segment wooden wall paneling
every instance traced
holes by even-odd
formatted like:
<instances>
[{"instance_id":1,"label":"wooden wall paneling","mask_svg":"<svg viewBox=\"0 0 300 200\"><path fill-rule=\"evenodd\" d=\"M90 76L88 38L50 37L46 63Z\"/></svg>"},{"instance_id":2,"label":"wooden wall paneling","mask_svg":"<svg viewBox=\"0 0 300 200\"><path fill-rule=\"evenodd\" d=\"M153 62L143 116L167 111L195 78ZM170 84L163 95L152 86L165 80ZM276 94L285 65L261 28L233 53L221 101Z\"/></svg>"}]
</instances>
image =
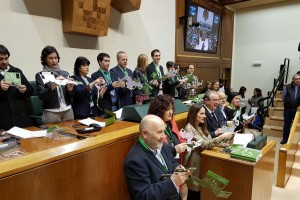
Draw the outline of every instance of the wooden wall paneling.
<instances>
[{"instance_id":1,"label":"wooden wall paneling","mask_svg":"<svg viewBox=\"0 0 300 200\"><path fill-rule=\"evenodd\" d=\"M123 13L139 10L140 8L141 0L111 0L111 6L117 10L121 13Z\"/></svg>"},{"instance_id":2,"label":"wooden wall paneling","mask_svg":"<svg viewBox=\"0 0 300 200\"><path fill-rule=\"evenodd\" d=\"M233 38L233 34L234 18L234 13L230 10L224 7L222 14L221 27L220 48L221 46L221 57L231 61L232 57Z\"/></svg>"},{"instance_id":3,"label":"wooden wall paneling","mask_svg":"<svg viewBox=\"0 0 300 200\"><path fill-rule=\"evenodd\" d=\"M190 52L184 51L184 33L185 25L184 20L180 20L179 18L185 15L185 0L176 0L176 28L175 61L181 65L182 70L181 74L184 74L186 65L190 63L196 65L195 73L199 78L201 80L213 80L221 78L224 73L227 80L227 85L230 85L231 71L232 62L233 28L233 23L234 13L226 8L215 5L206 1L198 0L193 0L206 8L218 13L222 16L222 22L220 28L219 42L218 46L218 50L217 54L211 54L195 52ZM205 75L203 78L203 73Z\"/></svg>"},{"instance_id":4,"label":"wooden wall paneling","mask_svg":"<svg viewBox=\"0 0 300 200\"><path fill-rule=\"evenodd\" d=\"M194 74L198 77L199 81L203 80L204 82L209 81L211 81L219 79L219 74L220 64L218 63L197 63Z\"/></svg>"},{"instance_id":5,"label":"wooden wall paneling","mask_svg":"<svg viewBox=\"0 0 300 200\"><path fill-rule=\"evenodd\" d=\"M108 27L110 12L110 6L111 0L61 0L61 6L63 26L63 31L69 33L74 33L87 35L94 36L106 36L108 31Z\"/></svg>"}]
</instances>

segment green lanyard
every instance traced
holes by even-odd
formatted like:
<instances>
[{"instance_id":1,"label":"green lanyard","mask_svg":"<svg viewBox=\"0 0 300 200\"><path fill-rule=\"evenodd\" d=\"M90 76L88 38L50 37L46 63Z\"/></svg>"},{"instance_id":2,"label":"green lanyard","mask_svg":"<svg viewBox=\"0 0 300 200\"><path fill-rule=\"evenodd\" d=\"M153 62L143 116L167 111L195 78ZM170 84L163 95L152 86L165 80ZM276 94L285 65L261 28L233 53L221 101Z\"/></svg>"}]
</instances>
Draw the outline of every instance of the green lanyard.
<instances>
[{"instance_id":1,"label":"green lanyard","mask_svg":"<svg viewBox=\"0 0 300 200\"><path fill-rule=\"evenodd\" d=\"M236 115L237 111L237 109L230 104L228 107L235 112L233 112L233 117ZM238 118L239 120L239 115Z\"/></svg>"},{"instance_id":2,"label":"green lanyard","mask_svg":"<svg viewBox=\"0 0 300 200\"><path fill-rule=\"evenodd\" d=\"M87 78L82 76L81 77L86 84L87 85L89 85L89 82ZM90 95L89 94L90 102L92 102L92 96ZM89 93L91 94L91 90ZM92 88L91 87L91 89L92 89Z\"/></svg>"},{"instance_id":3,"label":"green lanyard","mask_svg":"<svg viewBox=\"0 0 300 200\"><path fill-rule=\"evenodd\" d=\"M173 144L174 142L172 135L172 131L168 125L167 127L164 131L165 133L169 138L172 142Z\"/></svg>"},{"instance_id":4,"label":"green lanyard","mask_svg":"<svg viewBox=\"0 0 300 200\"><path fill-rule=\"evenodd\" d=\"M148 82L147 75L143 74L144 82L147 83Z\"/></svg>"},{"instance_id":5,"label":"green lanyard","mask_svg":"<svg viewBox=\"0 0 300 200\"><path fill-rule=\"evenodd\" d=\"M160 161L166 171L168 171L168 168L164 159L161 153L158 153L158 155L160 159L159 161ZM140 135L139 137L139 141L144 148L149 151L151 151L151 150L148 146L143 140Z\"/></svg>"},{"instance_id":6,"label":"green lanyard","mask_svg":"<svg viewBox=\"0 0 300 200\"><path fill-rule=\"evenodd\" d=\"M100 71L103 75L105 80L109 85L112 81L111 80L110 73L108 70L107 72L101 69L100 70Z\"/></svg>"},{"instance_id":7,"label":"green lanyard","mask_svg":"<svg viewBox=\"0 0 300 200\"><path fill-rule=\"evenodd\" d=\"M126 68L124 69L118 65L118 66L124 74L126 76L128 76L128 72L127 72Z\"/></svg>"}]
</instances>

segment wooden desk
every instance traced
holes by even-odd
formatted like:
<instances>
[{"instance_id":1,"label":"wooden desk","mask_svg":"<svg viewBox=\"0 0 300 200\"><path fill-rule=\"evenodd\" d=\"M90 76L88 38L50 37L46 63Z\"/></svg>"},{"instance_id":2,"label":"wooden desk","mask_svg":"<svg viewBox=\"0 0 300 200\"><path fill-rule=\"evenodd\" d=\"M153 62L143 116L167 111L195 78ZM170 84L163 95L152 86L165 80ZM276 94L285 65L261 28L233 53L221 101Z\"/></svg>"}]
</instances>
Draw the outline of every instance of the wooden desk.
<instances>
[{"instance_id":1,"label":"wooden desk","mask_svg":"<svg viewBox=\"0 0 300 200\"><path fill-rule=\"evenodd\" d=\"M96 136L81 140L71 138L67 141L62 140L50 142L43 138L33 139L21 140L21 147L29 153L25 156L5 161L0 161L0 200L7 200L77 200L88 199L86 200L130 199L124 175L123 168L125 158L132 145L137 141L138 131L138 123L120 121L116 121L114 124L104 128L99 132L95 133ZM187 113L183 113L175 116L175 120L182 124L185 120ZM68 121L70 122L56 123L61 127L67 127L71 128L76 121ZM72 132L69 128L67 132Z\"/></svg>"},{"instance_id":2,"label":"wooden desk","mask_svg":"<svg viewBox=\"0 0 300 200\"><path fill-rule=\"evenodd\" d=\"M220 152L221 148L215 148L212 150L206 150L202 152L201 157L201 177L203 178L207 171L210 170L229 180L230 182L224 190L232 193L228 200L270 200L272 191L272 183L274 175L274 171L275 149L276 143L271 140L267 144L262 150L262 157L255 163L248 162L236 159L232 159L228 154L222 153ZM210 190L206 189L201 189L201 199L210 200L214 199L218 199Z\"/></svg>"}]
</instances>

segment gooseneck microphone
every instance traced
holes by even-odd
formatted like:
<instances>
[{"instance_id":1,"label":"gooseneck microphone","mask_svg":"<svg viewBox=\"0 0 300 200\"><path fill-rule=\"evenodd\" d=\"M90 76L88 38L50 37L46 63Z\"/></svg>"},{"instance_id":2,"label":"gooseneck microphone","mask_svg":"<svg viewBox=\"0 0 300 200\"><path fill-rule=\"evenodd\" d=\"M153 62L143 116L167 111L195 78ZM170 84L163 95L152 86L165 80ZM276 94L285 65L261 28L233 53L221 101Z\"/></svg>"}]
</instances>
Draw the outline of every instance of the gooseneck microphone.
<instances>
[{"instance_id":1,"label":"gooseneck microphone","mask_svg":"<svg viewBox=\"0 0 300 200\"><path fill-rule=\"evenodd\" d=\"M249 123L255 127L259 128L259 129L261 132L261 134L256 136L255 135L244 123L240 122L252 135L253 133L254 138L253 141L249 142L247 145L248 148L256 149L260 150L261 149L266 145L267 141L267 135L263 135L263 131L258 127L251 123Z\"/></svg>"}]
</instances>

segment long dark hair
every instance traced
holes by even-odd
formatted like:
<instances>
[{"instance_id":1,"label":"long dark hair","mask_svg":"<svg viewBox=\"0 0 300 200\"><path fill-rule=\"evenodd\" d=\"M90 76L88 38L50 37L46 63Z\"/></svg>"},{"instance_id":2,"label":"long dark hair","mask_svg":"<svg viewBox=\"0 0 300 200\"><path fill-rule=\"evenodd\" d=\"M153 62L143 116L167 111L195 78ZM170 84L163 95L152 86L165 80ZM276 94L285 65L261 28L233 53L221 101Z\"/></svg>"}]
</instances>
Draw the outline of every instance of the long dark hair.
<instances>
[{"instance_id":1,"label":"long dark hair","mask_svg":"<svg viewBox=\"0 0 300 200\"><path fill-rule=\"evenodd\" d=\"M239 91L238 93L242 98L246 98L245 97L246 88L243 86L241 86Z\"/></svg>"},{"instance_id":2,"label":"long dark hair","mask_svg":"<svg viewBox=\"0 0 300 200\"><path fill-rule=\"evenodd\" d=\"M186 126L189 122L196 130L196 127L200 127L200 128L205 136L208 136L208 131L206 123L206 119L205 118L204 123L198 124L195 123L198 112L203 108L204 108L204 106L197 103L196 103L192 105L189 110L186 121Z\"/></svg>"}]
</instances>

